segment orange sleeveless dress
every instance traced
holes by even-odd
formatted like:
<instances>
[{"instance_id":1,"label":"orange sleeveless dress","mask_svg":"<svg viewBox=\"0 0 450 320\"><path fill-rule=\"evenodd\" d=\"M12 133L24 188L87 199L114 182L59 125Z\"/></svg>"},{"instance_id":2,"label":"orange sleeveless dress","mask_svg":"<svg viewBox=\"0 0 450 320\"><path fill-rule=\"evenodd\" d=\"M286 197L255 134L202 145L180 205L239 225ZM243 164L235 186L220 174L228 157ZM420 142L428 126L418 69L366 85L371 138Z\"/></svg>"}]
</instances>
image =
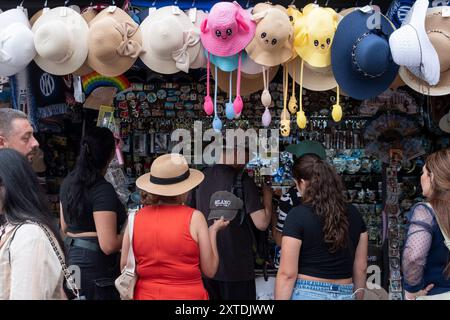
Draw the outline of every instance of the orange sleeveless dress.
<instances>
[{"instance_id":1,"label":"orange sleeveless dress","mask_svg":"<svg viewBox=\"0 0 450 320\"><path fill-rule=\"evenodd\" d=\"M146 206L136 214L134 227L133 246L136 262L136 270L138 278L135 288L134 300L208 300L208 295L203 285L200 268L200 253L198 243L193 240L190 234L190 223L194 209L183 205L178 206Z\"/></svg>"}]
</instances>

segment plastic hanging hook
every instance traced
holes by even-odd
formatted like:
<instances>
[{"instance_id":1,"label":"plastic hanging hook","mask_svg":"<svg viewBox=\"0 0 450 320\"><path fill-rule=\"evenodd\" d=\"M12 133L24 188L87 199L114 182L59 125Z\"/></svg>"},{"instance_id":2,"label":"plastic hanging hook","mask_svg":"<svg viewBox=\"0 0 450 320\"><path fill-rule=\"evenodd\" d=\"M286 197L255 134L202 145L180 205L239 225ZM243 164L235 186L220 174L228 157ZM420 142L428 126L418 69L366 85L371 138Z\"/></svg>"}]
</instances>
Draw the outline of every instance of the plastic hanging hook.
<instances>
[{"instance_id":1,"label":"plastic hanging hook","mask_svg":"<svg viewBox=\"0 0 450 320\"><path fill-rule=\"evenodd\" d=\"M293 0L290 4L290 6L294 6L295 4L295 0Z\"/></svg>"},{"instance_id":2,"label":"plastic hanging hook","mask_svg":"<svg viewBox=\"0 0 450 320\"><path fill-rule=\"evenodd\" d=\"M157 0L154 0L152 4L152 7L155 7Z\"/></svg>"},{"instance_id":3,"label":"plastic hanging hook","mask_svg":"<svg viewBox=\"0 0 450 320\"><path fill-rule=\"evenodd\" d=\"M250 0L247 0L246 6L245 6L247 10L249 8L250 4Z\"/></svg>"},{"instance_id":4,"label":"plastic hanging hook","mask_svg":"<svg viewBox=\"0 0 450 320\"><path fill-rule=\"evenodd\" d=\"M194 8L196 1L197 0L193 0L191 7Z\"/></svg>"},{"instance_id":5,"label":"plastic hanging hook","mask_svg":"<svg viewBox=\"0 0 450 320\"><path fill-rule=\"evenodd\" d=\"M330 0L327 0L325 6L326 7L328 7L329 1Z\"/></svg>"},{"instance_id":6,"label":"plastic hanging hook","mask_svg":"<svg viewBox=\"0 0 450 320\"><path fill-rule=\"evenodd\" d=\"M48 7L48 0L45 0L44 4L44 8Z\"/></svg>"},{"instance_id":7,"label":"plastic hanging hook","mask_svg":"<svg viewBox=\"0 0 450 320\"><path fill-rule=\"evenodd\" d=\"M115 0L113 0L111 1L112 5L112 6L116 6Z\"/></svg>"},{"instance_id":8,"label":"plastic hanging hook","mask_svg":"<svg viewBox=\"0 0 450 320\"><path fill-rule=\"evenodd\" d=\"M64 3L64 7L67 7L70 1L68 0L66 0Z\"/></svg>"},{"instance_id":9,"label":"plastic hanging hook","mask_svg":"<svg viewBox=\"0 0 450 320\"><path fill-rule=\"evenodd\" d=\"M19 5L19 7L23 7L24 1L25 0L22 0Z\"/></svg>"}]
</instances>

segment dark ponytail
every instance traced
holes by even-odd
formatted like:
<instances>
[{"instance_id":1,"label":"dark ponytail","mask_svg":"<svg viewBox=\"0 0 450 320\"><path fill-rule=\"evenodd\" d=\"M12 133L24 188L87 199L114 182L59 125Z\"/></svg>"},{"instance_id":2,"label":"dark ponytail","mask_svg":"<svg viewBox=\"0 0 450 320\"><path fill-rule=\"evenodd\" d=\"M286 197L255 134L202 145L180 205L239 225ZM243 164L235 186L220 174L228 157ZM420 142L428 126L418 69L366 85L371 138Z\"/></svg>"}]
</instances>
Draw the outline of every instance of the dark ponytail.
<instances>
[{"instance_id":1,"label":"dark ponytail","mask_svg":"<svg viewBox=\"0 0 450 320\"><path fill-rule=\"evenodd\" d=\"M68 201L67 208L70 220L73 221L84 213L86 200L89 190L98 180L101 176L101 172L106 168L113 155L115 148L115 140L113 134L109 129L105 128L94 127L87 133L81 141L80 152L73 171L70 174L72 179L71 184L68 188Z\"/></svg>"},{"instance_id":2,"label":"dark ponytail","mask_svg":"<svg viewBox=\"0 0 450 320\"><path fill-rule=\"evenodd\" d=\"M299 158L294 169L294 175L299 182L302 179L308 183L305 192L302 196L303 202L305 204L311 205L314 211L322 220L324 224L323 229L324 240L328 247L330 252L333 253L347 246L349 227L349 223L347 213L347 203L344 194L345 188L340 177L331 165L315 156L309 155L305 155Z\"/></svg>"}]
</instances>

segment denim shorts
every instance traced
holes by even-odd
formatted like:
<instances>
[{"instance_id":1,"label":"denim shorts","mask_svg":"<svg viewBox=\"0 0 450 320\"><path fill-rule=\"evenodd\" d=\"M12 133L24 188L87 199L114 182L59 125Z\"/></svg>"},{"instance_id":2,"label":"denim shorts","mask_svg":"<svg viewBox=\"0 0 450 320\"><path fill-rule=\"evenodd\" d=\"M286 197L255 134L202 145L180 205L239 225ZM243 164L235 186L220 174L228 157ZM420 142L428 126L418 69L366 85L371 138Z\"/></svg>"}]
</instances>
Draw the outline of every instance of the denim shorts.
<instances>
[{"instance_id":1,"label":"denim shorts","mask_svg":"<svg viewBox=\"0 0 450 320\"><path fill-rule=\"evenodd\" d=\"M354 300L353 289L353 284L345 285L332 284L323 282L303 280L298 279L295 284L291 298L291 300Z\"/></svg>"}]
</instances>

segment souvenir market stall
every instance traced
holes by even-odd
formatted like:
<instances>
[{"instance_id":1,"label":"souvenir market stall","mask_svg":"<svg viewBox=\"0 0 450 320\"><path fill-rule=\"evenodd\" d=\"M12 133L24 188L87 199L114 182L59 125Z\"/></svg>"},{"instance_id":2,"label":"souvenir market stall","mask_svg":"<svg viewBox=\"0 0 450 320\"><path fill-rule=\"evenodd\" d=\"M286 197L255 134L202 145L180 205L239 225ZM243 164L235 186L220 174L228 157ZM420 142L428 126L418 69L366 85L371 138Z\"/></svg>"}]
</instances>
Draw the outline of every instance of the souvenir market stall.
<instances>
[{"instance_id":1,"label":"souvenir market stall","mask_svg":"<svg viewBox=\"0 0 450 320\"><path fill-rule=\"evenodd\" d=\"M405 215L411 206L421 200L420 177L425 157L433 151L449 146L450 120L450 90L447 36L450 32L450 20L440 7L434 7L426 0L418 0L413 8L408 3L384 1L276 1L272 4L255 1L223 2L203 1L132 1L99 2L83 1L26 1L18 5L0 1L0 59L0 107L9 106L26 112L35 127L42 151L35 164L57 217L59 213L59 185L74 164L81 135L90 126L106 126L113 130L117 139L117 155L106 176L131 210L140 204L134 185L135 179L148 171L154 158L170 151L178 141L170 141L175 129L187 129L193 133L195 121L200 121L203 132L211 128L220 133L228 129L279 129L280 152L269 163L257 158L248 165L248 171L259 186L267 179L260 171L274 163L280 163L271 173L274 202L294 184L290 171L294 159L285 147L307 140L320 142L326 149L327 159L342 176L346 186L348 201L356 205L364 218L369 232L369 276L378 277L393 299L402 299L401 251L405 235ZM277 266L277 250L272 240L262 276L275 275Z\"/></svg>"}]
</instances>

